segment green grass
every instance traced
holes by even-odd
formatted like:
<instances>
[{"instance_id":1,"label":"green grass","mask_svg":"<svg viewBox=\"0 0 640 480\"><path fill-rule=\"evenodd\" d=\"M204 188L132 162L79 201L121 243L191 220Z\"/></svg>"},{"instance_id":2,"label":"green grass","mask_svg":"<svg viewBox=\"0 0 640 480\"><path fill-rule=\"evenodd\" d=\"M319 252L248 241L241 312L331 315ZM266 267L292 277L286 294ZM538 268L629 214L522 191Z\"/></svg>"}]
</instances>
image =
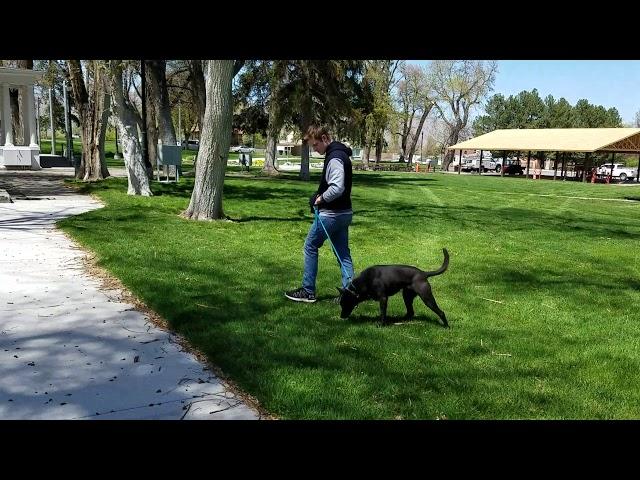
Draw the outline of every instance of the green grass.
<instances>
[{"instance_id":1,"label":"green grass","mask_svg":"<svg viewBox=\"0 0 640 480\"><path fill-rule=\"evenodd\" d=\"M61 221L62 228L97 254L101 265L107 268L275 416L294 419L618 419L640 418L640 357L639 353L640 267L637 244L640 237L640 188L459 175L355 172L353 195L355 218L349 234L356 272L378 263L406 263L433 270L442 264L442 246L452 254L448 272L430 281L436 298L452 327L444 330L433 313L416 300L416 320L385 328L377 328L378 304L364 302L347 321L339 318L339 307L331 301L340 278L339 267L327 246L321 249L317 304L287 302L282 291L301 285L302 245L311 221L305 202L318 183L315 172L310 183L298 181L293 173L279 180L229 173L225 183L225 212L235 221L193 222L177 216L188 205L193 179L184 179L178 184L153 184L154 198L127 197L125 179L112 179L82 188L99 196L108 207ZM389 314L398 320L405 312L400 294L389 301ZM628 197L634 201L606 201Z\"/></svg>"},{"instance_id":2,"label":"green grass","mask_svg":"<svg viewBox=\"0 0 640 480\"><path fill-rule=\"evenodd\" d=\"M107 167L119 167L124 168L124 163L122 149L118 149L120 159L114 159L116 149L115 140L105 140L105 156ZM193 164L193 160L197 152L190 150L184 150L181 152L183 161L186 166L189 166ZM56 154L61 155L66 145L65 137L56 136ZM46 140L42 139L40 143L40 151L47 154L51 153L51 139ZM73 139L73 145L74 155L80 156L82 150L81 141L78 139Z\"/></svg>"}]
</instances>

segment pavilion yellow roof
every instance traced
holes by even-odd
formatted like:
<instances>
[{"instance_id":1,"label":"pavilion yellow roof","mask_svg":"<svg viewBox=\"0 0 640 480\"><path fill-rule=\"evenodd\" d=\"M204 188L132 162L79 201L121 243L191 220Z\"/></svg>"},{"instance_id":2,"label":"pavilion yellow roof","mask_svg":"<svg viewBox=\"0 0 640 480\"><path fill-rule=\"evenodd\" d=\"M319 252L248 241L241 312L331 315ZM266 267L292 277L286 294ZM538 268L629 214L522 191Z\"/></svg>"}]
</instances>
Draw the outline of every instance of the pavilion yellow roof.
<instances>
[{"instance_id":1,"label":"pavilion yellow roof","mask_svg":"<svg viewBox=\"0 0 640 480\"><path fill-rule=\"evenodd\" d=\"M500 129L456 144L447 148L451 150L468 150L473 149L480 150L531 151L553 151L594 152L598 151L615 152L640 153L640 128L567 128L565 129Z\"/></svg>"}]
</instances>

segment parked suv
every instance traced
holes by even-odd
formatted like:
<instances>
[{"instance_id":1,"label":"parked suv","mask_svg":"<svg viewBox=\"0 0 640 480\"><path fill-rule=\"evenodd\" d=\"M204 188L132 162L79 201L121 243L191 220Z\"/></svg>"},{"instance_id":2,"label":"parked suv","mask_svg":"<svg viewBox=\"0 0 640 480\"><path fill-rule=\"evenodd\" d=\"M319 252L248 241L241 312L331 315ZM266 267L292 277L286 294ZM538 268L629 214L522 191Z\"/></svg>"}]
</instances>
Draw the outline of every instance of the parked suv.
<instances>
[{"instance_id":1,"label":"parked suv","mask_svg":"<svg viewBox=\"0 0 640 480\"><path fill-rule=\"evenodd\" d=\"M505 175L506 174L521 175L525 174L523 169L519 164L515 163L511 163L511 164L503 166L502 169Z\"/></svg>"}]
</instances>

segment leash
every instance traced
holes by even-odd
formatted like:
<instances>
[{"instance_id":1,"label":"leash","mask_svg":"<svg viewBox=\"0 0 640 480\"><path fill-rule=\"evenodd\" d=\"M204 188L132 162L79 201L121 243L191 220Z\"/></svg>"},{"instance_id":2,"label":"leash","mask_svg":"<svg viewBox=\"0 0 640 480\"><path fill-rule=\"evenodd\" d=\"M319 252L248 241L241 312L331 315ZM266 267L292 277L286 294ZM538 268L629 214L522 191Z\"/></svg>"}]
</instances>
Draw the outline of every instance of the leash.
<instances>
[{"instance_id":1,"label":"leash","mask_svg":"<svg viewBox=\"0 0 640 480\"><path fill-rule=\"evenodd\" d=\"M314 205L314 213L315 219L319 222L323 229L325 233L335 255L338 260L342 270L347 277L350 285L352 278L348 276L347 271L345 267L338 254L337 250L332 242L329 234L320 217L318 207Z\"/></svg>"}]
</instances>

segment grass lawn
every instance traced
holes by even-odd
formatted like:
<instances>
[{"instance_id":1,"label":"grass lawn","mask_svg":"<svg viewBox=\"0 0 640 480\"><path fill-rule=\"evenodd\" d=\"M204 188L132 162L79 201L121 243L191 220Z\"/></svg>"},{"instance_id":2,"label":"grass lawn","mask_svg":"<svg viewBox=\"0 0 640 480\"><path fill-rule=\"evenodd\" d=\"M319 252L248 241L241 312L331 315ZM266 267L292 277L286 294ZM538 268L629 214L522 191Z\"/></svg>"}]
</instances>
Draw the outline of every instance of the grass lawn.
<instances>
[{"instance_id":1,"label":"grass lawn","mask_svg":"<svg viewBox=\"0 0 640 480\"><path fill-rule=\"evenodd\" d=\"M194 179L184 177L179 184L152 184L154 198L127 197L125 179L112 179L81 187L98 195L108 207L63 220L60 225L83 245L96 252L100 264L116 276L275 416L293 419L617 419L640 417L640 268L638 249L640 234L640 188L464 175L354 172L353 200L355 215L351 231L351 248L356 272L378 263L407 263L429 270L442 265L442 247L447 247L451 256L449 271L430 280L437 301L446 314L452 329L441 328L436 316L416 299L416 320L384 328L377 328L378 303L368 302L357 308L351 318L343 321L333 300L341 272L327 245L321 249L317 304L298 304L284 299L283 291L301 285L302 245L312 219L305 204L318 183L317 171L308 183L297 180L295 173L276 180L238 172L230 167L225 184L225 213L235 221L191 222L177 216L188 204ZM401 294L389 300L389 315L398 319L405 313Z\"/></svg>"}]
</instances>

